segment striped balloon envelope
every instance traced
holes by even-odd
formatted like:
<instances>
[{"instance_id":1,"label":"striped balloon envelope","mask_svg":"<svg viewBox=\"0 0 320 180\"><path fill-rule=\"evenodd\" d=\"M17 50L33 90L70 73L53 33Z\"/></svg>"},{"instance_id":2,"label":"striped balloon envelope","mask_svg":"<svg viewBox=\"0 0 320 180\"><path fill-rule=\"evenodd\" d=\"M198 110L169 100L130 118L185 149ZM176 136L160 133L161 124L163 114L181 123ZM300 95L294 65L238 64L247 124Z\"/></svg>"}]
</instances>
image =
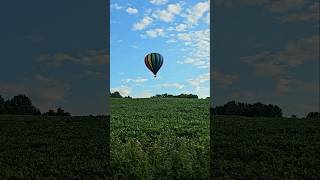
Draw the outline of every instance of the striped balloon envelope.
<instances>
[{"instance_id":1,"label":"striped balloon envelope","mask_svg":"<svg viewBox=\"0 0 320 180\"><path fill-rule=\"evenodd\" d=\"M150 53L146 55L144 59L145 64L147 67L154 75L156 78L156 75L160 68L162 67L163 63L163 56L161 54L157 53Z\"/></svg>"}]
</instances>

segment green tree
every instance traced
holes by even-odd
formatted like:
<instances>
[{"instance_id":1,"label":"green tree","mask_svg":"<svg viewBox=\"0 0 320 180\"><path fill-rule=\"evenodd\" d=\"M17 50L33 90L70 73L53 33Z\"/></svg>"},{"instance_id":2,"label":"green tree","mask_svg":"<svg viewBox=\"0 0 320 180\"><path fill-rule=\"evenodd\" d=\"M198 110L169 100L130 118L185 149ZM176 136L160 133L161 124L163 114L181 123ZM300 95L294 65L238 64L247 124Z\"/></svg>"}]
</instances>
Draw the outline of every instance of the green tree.
<instances>
[{"instance_id":1,"label":"green tree","mask_svg":"<svg viewBox=\"0 0 320 180\"><path fill-rule=\"evenodd\" d=\"M1 95L0 96L0 114L4 114L6 112L5 109L5 102Z\"/></svg>"},{"instance_id":2,"label":"green tree","mask_svg":"<svg viewBox=\"0 0 320 180\"><path fill-rule=\"evenodd\" d=\"M308 113L306 118L309 119L316 119L320 120L320 113L318 112L310 112Z\"/></svg>"},{"instance_id":3,"label":"green tree","mask_svg":"<svg viewBox=\"0 0 320 180\"><path fill-rule=\"evenodd\" d=\"M110 97L115 98L122 98L121 94L117 91L116 91L112 93L111 93Z\"/></svg>"},{"instance_id":4,"label":"green tree","mask_svg":"<svg viewBox=\"0 0 320 180\"><path fill-rule=\"evenodd\" d=\"M5 104L5 108L7 113L11 114L28 115L38 115L42 113L36 108L32 105L32 102L30 98L24 95L20 94L20 95L15 96L11 99L6 101Z\"/></svg>"}]
</instances>

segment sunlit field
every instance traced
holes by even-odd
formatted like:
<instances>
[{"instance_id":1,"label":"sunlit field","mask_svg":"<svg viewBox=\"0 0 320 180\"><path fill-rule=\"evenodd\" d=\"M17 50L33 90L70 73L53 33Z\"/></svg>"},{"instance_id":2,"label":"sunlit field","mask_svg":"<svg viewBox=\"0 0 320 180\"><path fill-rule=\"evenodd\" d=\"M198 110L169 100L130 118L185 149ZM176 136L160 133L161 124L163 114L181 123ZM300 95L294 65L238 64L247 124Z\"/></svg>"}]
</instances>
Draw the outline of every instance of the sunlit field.
<instances>
[{"instance_id":1,"label":"sunlit field","mask_svg":"<svg viewBox=\"0 0 320 180\"><path fill-rule=\"evenodd\" d=\"M110 124L111 133L109 134L108 119L104 117L56 117L0 115L0 179L127 179L208 179L211 173L214 179L319 179L320 159L320 120L314 120L283 118L252 118L232 116L219 116L209 120L209 99L156 98L152 99L111 99L112 113ZM108 154L109 140L111 151L111 165L109 166ZM211 127L211 141L210 138L210 125ZM209 150L211 144L211 155ZM210 154L212 159L210 163Z\"/></svg>"},{"instance_id":2,"label":"sunlit field","mask_svg":"<svg viewBox=\"0 0 320 180\"><path fill-rule=\"evenodd\" d=\"M117 178L158 179L205 179L209 177L209 126L210 122L209 113L209 100L174 98L156 98L152 99L111 99L112 110L111 123L111 162L113 177Z\"/></svg>"}]
</instances>

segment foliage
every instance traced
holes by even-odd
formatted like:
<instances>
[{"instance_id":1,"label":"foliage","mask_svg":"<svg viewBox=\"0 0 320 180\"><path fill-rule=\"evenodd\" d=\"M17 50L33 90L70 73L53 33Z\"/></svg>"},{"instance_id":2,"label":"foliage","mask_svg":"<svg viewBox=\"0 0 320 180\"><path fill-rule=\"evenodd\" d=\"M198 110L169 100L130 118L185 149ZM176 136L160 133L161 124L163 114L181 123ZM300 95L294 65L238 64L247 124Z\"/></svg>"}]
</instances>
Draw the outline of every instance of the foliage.
<instances>
[{"instance_id":1,"label":"foliage","mask_svg":"<svg viewBox=\"0 0 320 180\"><path fill-rule=\"evenodd\" d=\"M171 94L164 93L166 94L160 94L162 95L158 94L157 95L150 97L153 98L193 98L197 99L198 97L197 95L189 94L172 95Z\"/></svg>"},{"instance_id":2,"label":"foliage","mask_svg":"<svg viewBox=\"0 0 320 180\"><path fill-rule=\"evenodd\" d=\"M116 91L112 93L110 93L110 97L113 98L123 98L121 94L117 91Z\"/></svg>"},{"instance_id":3,"label":"foliage","mask_svg":"<svg viewBox=\"0 0 320 180\"><path fill-rule=\"evenodd\" d=\"M22 94L18 95L13 97L13 98L6 101L3 99L1 95L0 96L0 114L4 114L21 115L41 115L41 113L39 109L35 107L32 103L32 100L28 97L25 95ZM72 115L68 112L65 112L63 109L59 108L58 107L57 112L50 110L42 115L53 116L70 116Z\"/></svg>"},{"instance_id":4,"label":"foliage","mask_svg":"<svg viewBox=\"0 0 320 180\"><path fill-rule=\"evenodd\" d=\"M108 159L109 151L108 146L109 132L108 121L104 118L92 117L88 118L84 117L53 117L43 116L1 115L0 120L0 180L13 179L32 179L36 180L45 179L107 179L110 173Z\"/></svg>"},{"instance_id":5,"label":"foliage","mask_svg":"<svg viewBox=\"0 0 320 180\"><path fill-rule=\"evenodd\" d=\"M111 102L111 166L114 179L207 179L209 167L209 114L208 109L210 101L201 99L178 98L122 99L113 98Z\"/></svg>"},{"instance_id":6,"label":"foliage","mask_svg":"<svg viewBox=\"0 0 320 180\"><path fill-rule=\"evenodd\" d=\"M5 112L5 102L1 95L0 96L0 114L4 114Z\"/></svg>"},{"instance_id":7,"label":"foliage","mask_svg":"<svg viewBox=\"0 0 320 180\"><path fill-rule=\"evenodd\" d=\"M51 116L70 116L72 115L68 112L66 112L63 110L64 109L58 108L56 112L54 110L50 110L42 115Z\"/></svg>"},{"instance_id":8,"label":"foliage","mask_svg":"<svg viewBox=\"0 0 320 180\"><path fill-rule=\"evenodd\" d=\"M320 146L320 121L314 120L306 121L294 118L274 118L227 116L216 116L211 122L211 138L212 158L211 171L214 179L320 179L319 168L320 170L320 156L319 152Z\"/></svg>"},{"instance_id":9,"label":"foliage","mask_svg":"<svg viewBox=\"0 0 320 180\"><path fill-rule=\"evenodd\" d=\"M282 111L278 106L269 104L270 105L266 105L259 102L254 104L242 103L240 102L236 103L235 101L231 101L222 106L218 106L212 109L213 114L220 115L235 115L253 117L282 117Z\"/></svg>"},{"instance_id":10,"label":"foliage","mask_svg":"<svg viewBox=\"0 0 320 180\"><path fill-rule=\"evenodd\" d=\"M21 95L14 96L12 99L6 100L3 105L3 101L4 101L2 97L0 99L0 108L1 108L0 112L3 114L9 114L28 115L38 115L42 113L32 104L32 103L31 99L28 97L24 95L20 94Z\"/></svg>"},{"instance_id":11,"label":"foliage","mask_svg":"<svg viewBox=\"0 0 320 180\"><path fill-rule=\"evenodd\" d=\"M309 119L316 119L320 120L320 113L318 112L309 112L306 118Z\"/></svg>"}]
</instances>

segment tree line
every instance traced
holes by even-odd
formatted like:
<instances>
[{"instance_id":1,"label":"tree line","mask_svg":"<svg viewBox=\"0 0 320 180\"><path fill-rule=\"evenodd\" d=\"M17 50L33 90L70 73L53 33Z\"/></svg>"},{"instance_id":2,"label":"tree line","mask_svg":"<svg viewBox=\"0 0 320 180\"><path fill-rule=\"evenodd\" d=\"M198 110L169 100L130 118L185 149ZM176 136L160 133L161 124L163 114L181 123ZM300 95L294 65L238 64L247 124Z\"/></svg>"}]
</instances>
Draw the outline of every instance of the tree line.
<instances>
[{"instance_id":1,"label":"tree line","mask_svg":"<svg viewBox=\"0 0 320 180\"><path fill-rule=\"evenodd\" d=\"M187 94L173 95L165 93L166 94L158 94L154 96L150 97L153 98L193 98L198 99L198 96L193 94Z\"/></svg>"},{"instance_id":2,"label":"tree line","mask_svg":"<svg viewBox=\"0 0 320 180\"><path fill-rule=\"evenodd\" d=\"M70 112L65 112L63 109L59 108L55 111L54 110L50 110L47 112L42 114L40 110L33 105L31 99L25 95L21 94L19 94L10 99L6 100L0 95L0 114L5 114L24 115L37 115L56 116L71 116Z\"/></svg>"},{"instance_id":3,"label":"tree line","mask_svg":"<svg viewBox=\"0 0 320 180\"><path fill-rule=\"evenodd\" d=\"M270 105L272 104L267 105L260 103L260 102L252 104L239 102L231 101L222 106L218 106L212 109L211 112L216 115L237 115L241 116L258 117L282 117L282 109L275 105Z\"/></svg>"},{"instance_id":4,"label":"tree line","mask_svg":"<svg viewBox=\"0 0 320 180\"><path fill-rule=\"evenodd\" d=\"M221 106L218 106L214 108L210 108L210 113L214 114L215 115L235 115L239 116L258 117L281 117L283 116L281 108L275 105L270 104L268 105L259 102L252 104L240 102L231 101ZM320 113L318 112L309 112L305 118L308 119L320 119ZM297 118L297 116L292 114L291 118Z\"/></svg>"},{"instance_id":5,"label":"tree line","mask_svg":"<svg viewBox=\"0 0 320 180\"><path fill-rule=\"evenodd\" d=\"M163 94L158 94L154 96L149 97L152 98L196 98L197 100L198 96L197 95L191 94L187 94L173 95L165 93ZM110 93L110 97L113 98L131 98L133 97L127 96L123 96L117 91Z\"/></svg>"}]
</instances>

